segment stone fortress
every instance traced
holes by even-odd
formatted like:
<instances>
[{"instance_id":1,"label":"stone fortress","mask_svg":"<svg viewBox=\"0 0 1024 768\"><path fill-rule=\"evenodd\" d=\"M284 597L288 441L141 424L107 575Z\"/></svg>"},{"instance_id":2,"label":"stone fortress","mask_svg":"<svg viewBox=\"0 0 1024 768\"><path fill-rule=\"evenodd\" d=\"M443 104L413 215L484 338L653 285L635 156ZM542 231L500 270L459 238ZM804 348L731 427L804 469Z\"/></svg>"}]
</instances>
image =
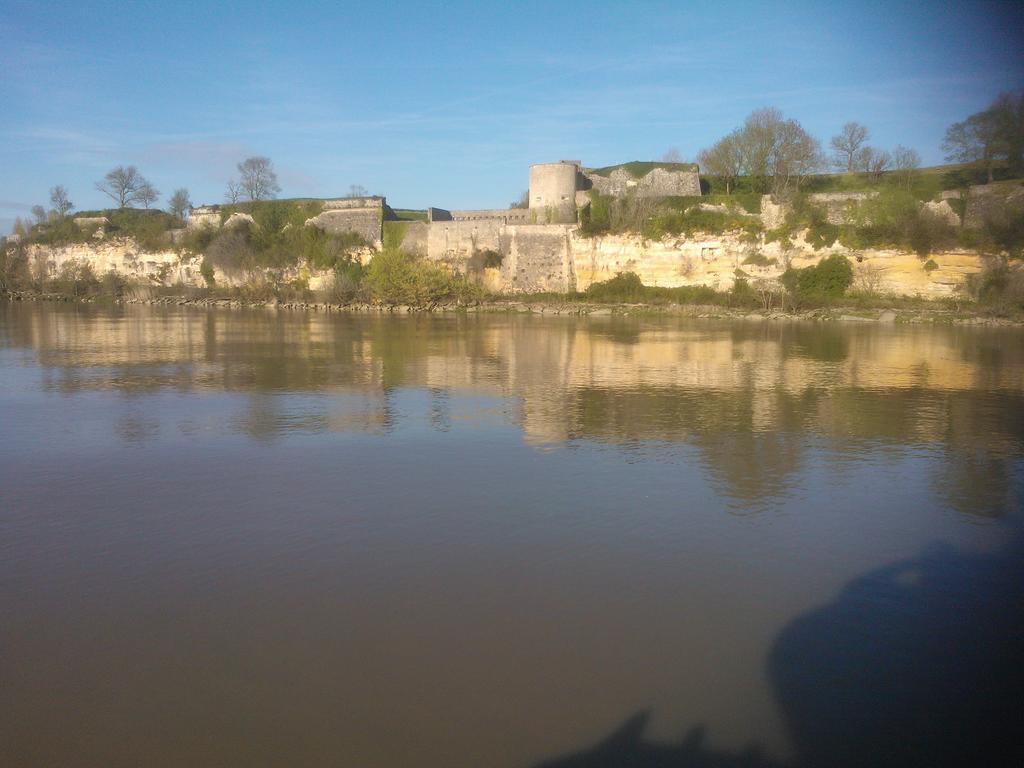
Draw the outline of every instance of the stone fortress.
<instances>
[{"instance_id":1,"label":"stone fortress","mask_svg":"<svg viewBox=\"0 0 1024 768\"><path fill-rule=\"evenodd\" d=\"M330 233L357 233L368 245L356 254L364 263L387 244L469 275L492 292L512 294L584 292L590 285L627 271L636 273L645 285L661 287L700 286L729 291L740 276L750 282L778 280L787 267L806 268L833 252L850 257L856 281L871 281L871 290L934 298L958 294L969 276L986 268L988 258L966 248L931 254L928 270L916 254L896 249L853 251L840 245L818 250L799 234L790 242L745 237L741 232L703 233L648 239L639 233L625 232L590 236L580 231L579 223L591 201L590 191L617 198L700 197L701 189L696 165L636 162L600 169L586 169L576 160L530 165L528 198L523 208L459 210L430 207L424 212L394 211L382 195L315 200L317 212L304 223ZM146 253L133 242L101 239L62 246L31 245L32 259L44 259L52 273L71 260L88 261L98 273L113 271L135 280L154 280L162 284L204 285L200 255L183 255L173 248ZM968 189L962 214L955 212L946 198L959 192L942 193L942 199L924 204L956 225L975 227L990 207L1011 205L1024 210L1024 185L996 192L988 185ZM253 220L248 214L209 204L191 209L187 228L227 228ZM871 192L813 193L808 198L824 209L831 223L840 223L848 207ZM761 198L759 213L732 212L758 221L765 230L780 226L787 208L766 195ZM278 279L307 278L311 290L330 290L334 272L320 272L301 266ZM217 285L240 284L246 276L217 270ZM727 210L726 204L701 201L696 204L706 210ZM106 220L81 220L82 226L99 224L98 237Z\"/></svg>"},{"instance_id":2,"label":"stone fortress","mask_svg":"<svg viewBox=\"0 0 1024 768\"><path fill-rule=\"evenodd\" d=\"M700 184L697 165L677 163L627 163L641 167L637 174L620 165L608 169L585 169L577 159L530 165L527 208L452 210L429 206L425 220L402 220L381 196L323 200L323 211L305 223L335 234L355 232L377 249L383 248L385 227L394 230L402 248L413 255L447 263L460 271L484 269L485 263L500 272L492 277L491 286L508 292L567 291L576 286L570 239L581 212L590 204L589 189L614 197L700 196ZM192 208L188 223L189 228L222 227L220 205ZM234 213L222 223L224 227L249 218L245 213Z\"/></svg>"}]
</instances>

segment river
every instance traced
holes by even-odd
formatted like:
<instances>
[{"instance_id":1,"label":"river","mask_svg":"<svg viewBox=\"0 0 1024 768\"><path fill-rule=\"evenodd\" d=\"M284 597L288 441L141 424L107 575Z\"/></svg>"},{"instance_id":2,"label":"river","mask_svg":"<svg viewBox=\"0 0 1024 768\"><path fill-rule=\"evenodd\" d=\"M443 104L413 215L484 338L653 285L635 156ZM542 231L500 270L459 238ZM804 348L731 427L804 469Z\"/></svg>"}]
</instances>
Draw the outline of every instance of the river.
<instances>
[{"instance_id":1,"label":"river","mask_svg":"<svg viewBox=\"0 0 1024 768\"><path fill-rule=\"evenodd\" d=\"M0 763L21 766L563 766L955 764L986 744L1020 753L1018 669L1024 634L1024 332L1014 329L613 317L577 318L506 315L369 316L275 311L0 303Z\"/></svg>"}]
</instances>

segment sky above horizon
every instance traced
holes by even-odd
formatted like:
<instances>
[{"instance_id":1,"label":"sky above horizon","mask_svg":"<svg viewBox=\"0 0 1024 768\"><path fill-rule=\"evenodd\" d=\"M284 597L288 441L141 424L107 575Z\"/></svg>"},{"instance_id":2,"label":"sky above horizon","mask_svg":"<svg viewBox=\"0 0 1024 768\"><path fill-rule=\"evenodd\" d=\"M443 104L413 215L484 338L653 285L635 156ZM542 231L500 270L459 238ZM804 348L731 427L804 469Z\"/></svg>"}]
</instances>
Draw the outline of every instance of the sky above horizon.
<instances>
[{"instance_id":1,"label":"sky above horizon","mask_svg":"<svg viewBox=\"0 0 1024 768\"><path fill-rule=\"evenodd\" d=\"M177 187L187 187L195 204L220 202L238 161L257 153L273 159L285 197L343 195L356 183L398 207L504 208L526 188L529 163L576 158L592 168L637 159L657 159L672 147L690 160L759 107L776 106L826 144L846 120L867 124L873 147L915 147L926 165L942 163L941 141L947 126L986 106L1002 91L1024 88L1024 3L861 3L847 7L829 3L422 3L48 3L0 1L0 233L37 203L49 207L48 189L64 184L79 211L110 206L94 185L112 166L134 164L167 197Z\"/></svg>"}]
</instances>

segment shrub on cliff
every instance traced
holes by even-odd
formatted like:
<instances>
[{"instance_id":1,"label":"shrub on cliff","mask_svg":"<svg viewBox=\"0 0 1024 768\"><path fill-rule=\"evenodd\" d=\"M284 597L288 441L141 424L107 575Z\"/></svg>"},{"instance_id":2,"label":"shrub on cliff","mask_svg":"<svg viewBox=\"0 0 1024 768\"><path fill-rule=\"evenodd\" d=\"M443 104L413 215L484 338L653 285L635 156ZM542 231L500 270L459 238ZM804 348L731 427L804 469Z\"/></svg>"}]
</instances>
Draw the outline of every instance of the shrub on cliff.
<instances>
[{"instance_id":1,"label":"shrub on cliff","mask_svg":"<svg viewBox=\"0 0 1024 768\"><path fill-rule=\"evenodd\" d=\"M645 300L647 291L639 276L633 272L621 272L607 280L593 283L585 290L586 298L594 301L607 302L639 303Z\"/></svg>"},{"instance_id":2,"label":"shrub on cliff","mask_svg":"<svg viewBox=\"0 0 1024 768\"><path fill-rule=\"evenodd\" d=\"M965 286L972 297L982 304L1000 314L1024 311L1024 269L1011 269L1008 264L1001 260L992 260L983 271L969 277Z\"/></svg>"},{"instance_id":3,"label":"shrub on cliff","mask_svg":"<svg viewBox=\"0 0 1024 768\"><path fill-rule=\"evenodd\" d=\"M821 260L817 265L801 269L788 268L782 277L782 281L788 292L794 296L808 298L812 297L831 298L841 297L853 283L853 272L851 263L845 256L834 254Z\"/></svg>"},{"instance_id":4,"label":"shrub on cliff","mask_svg":"<svg viewBox=\"0 0 1024 768\"><path fill-rule=\"evenodd\" d=\"M454 274L442 265L414 257L399 250L384 250L373 257L365 270L361 284L375 302L391 306L404 305L419 307L428 306L447 301L464 301L478 298L478 289L468 284L462 276Z\"/></svg>"},{"instance_id":5,"label":"shrub on cliff","mask_svg":"<svg viewBox=\"0 0 1024 768\"><path fill-rule=\"evenodd\" d=\"M710 210L694 207L682 212L661 208L645 223L641 230L645 236L656 240L666 235L691 235L699 232L711 234L722 234L728 232L738 232L755 236L762 231L763 227L758 219L749 218L737 213Z\"/></svg>"},{"instance_id":6,"label":"shrub on cliff","mask_svg":"<svg viewBox=\"0 0 1024 768\"><path fill-rule=\"evenodd\" d=\"M28 259L23 248L7 244L3 244L0 248L0 294L10 291L24 290L32 286L32 277Z\"/></svg>"},{"instance_id":7,"label":"shrub on cliff","mask_svg":"<svg viewBox=\"0 0 1024 768\"><path fill-rule=\"evenodd\" d=\"M67 296L79 297L93 295L99 292L100 284L90 263L83 259L70 259L63 264L57 274L49 283L48 288L52 291Z\"/></svg>"},{"instance_id":8,"label":"shrub on cliff","mask_svg":"<svg viewBox=\"0 0 1024 768\"><path fill-rule=\"evenodd\" d=\"M851 211L847 225L842 228L841 242L848 247L859 249L885 247L901 248L913 251L922 256L926 256L935 250L951 246L956 242L956 230L944 219L923 208L915 196L906 190L885 189L876 196L859 202Z\"/></svg>"}]
</instances>

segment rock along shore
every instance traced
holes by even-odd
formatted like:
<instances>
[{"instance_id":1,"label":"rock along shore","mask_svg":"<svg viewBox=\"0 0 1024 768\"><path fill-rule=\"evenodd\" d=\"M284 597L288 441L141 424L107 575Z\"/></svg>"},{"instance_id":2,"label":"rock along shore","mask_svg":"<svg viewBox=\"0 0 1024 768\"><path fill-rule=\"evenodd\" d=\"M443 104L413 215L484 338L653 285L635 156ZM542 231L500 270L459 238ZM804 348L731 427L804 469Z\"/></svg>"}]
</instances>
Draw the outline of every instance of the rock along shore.
<instances>
[{"instance_id":1,"label":"rock along shore","mask_svg":"<svg viewBox=\"0 0 1024 768\"><path fill-rule=\"evenodd\" d=\"M418 306L377 304L361 302L341 303L265 300L219 297L162 296L145 298L77 297L53 293L9 292L3 298L10 301L25 301L106 305L144 305L149 306L247 309L268 309L278 311L404 315L430 313L510 313L555 316L582 316L593 317L657 315L688 317L698 319L726 319L756 321L817 321L890 324L897 323L926 323L997 326L1024 326L1024 315L1009 317L994 316L968 309L956 310L940 307L866 309L854 306L838 306L800 310L771 310L690 304L671 304L588 303L580 301L496 299L471 304L441 303Z\"/></svg>"}]
</instances>

